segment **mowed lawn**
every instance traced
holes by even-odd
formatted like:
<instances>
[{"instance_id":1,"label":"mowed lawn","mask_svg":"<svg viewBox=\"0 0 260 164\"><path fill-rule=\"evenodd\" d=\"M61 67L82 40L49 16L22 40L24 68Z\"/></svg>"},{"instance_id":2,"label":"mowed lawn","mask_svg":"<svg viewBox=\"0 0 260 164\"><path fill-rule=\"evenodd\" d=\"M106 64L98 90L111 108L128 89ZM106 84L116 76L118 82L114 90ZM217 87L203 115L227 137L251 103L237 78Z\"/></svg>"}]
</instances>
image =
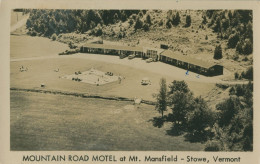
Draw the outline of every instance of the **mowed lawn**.
<instances>
[{"instance_id":1,"label":"mowed lawn","mask_svg":"<svg viewBox=\"0 0 260 164\"><path fill-rule=\"evenodd\" d=\"M162 128L156 128L150 120L154 117L158 117L161 115L155 110L153 106L142 104L138 107L129 102L95 99L82 98L70 96L57 95L38 93L34 93L15 91L11 91L11 150L88 150L133 150L146 150L197 151L203 150L203 144L186 142L184 136L171 136L166 134L166 130L170 130L171 124L169 123L165 124Z\"/></svg>"},{"instance_id":2,"label":"mowed lawn","mask_svg":"<svg viewBox=\"0 0 260 164\"><path fill-rule=\"evenodd\" d=\"M67 45L56 41L52 41L51 39L40 37L33 37L25 35L18 36L14 35L11 35L10 38L10 57L11 59L18 58L38 57L49 56L57 56L58 54L59 53L64 51L69 48L68 47Z\"/></svg>"}]
</instances>

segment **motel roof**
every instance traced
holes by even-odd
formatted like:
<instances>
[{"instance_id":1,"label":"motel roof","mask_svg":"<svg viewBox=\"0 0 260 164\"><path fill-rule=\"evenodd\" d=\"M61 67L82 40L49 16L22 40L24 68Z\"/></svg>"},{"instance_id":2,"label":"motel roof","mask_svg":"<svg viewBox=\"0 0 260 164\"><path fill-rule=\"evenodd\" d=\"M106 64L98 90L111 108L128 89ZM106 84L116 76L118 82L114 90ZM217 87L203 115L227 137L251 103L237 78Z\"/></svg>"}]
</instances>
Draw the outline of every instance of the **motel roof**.
<instances>
[{"instance_id":1,"label":"motel roof","mask_svg":"<svg viewBox=\"0 0 260 164\"><path fill-rule=\"evenodd\" d=\"M164 56L174 59L184 62L198 66L205 68L209 68L215 65L217 64L211 62L207 62L193 58L186 56L183 55L178 53L179 52L175 52L170 50L165 50L167 51L162 52L161 55Z\"/></svg>"},{"instance_id":2,"label":"motel roof","mask_svg":"<svg viewBox=\"0 0 260 164\"><path fill-rule=\"evenodd\" d=\"M116 50L131 51L143 51L143 48L141 47L125 46L121 45L115 45L99 44L87 43L82 47L95 48L103 49Z\"/></svg>"}]
</instances>

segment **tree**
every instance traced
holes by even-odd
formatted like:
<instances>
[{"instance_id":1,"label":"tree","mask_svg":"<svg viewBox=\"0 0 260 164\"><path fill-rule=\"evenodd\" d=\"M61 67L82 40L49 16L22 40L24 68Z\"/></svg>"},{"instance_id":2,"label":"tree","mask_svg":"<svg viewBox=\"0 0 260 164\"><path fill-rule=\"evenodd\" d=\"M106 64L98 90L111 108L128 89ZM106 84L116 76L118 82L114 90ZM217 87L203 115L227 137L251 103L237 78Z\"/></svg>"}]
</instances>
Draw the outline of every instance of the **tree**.
<instances>
[{"instance_id":1,"label":"tree","mask_svg":"<svg viewBox=\"0 0 260 164\"><path fill-rule=\"evenodd\" d=\"M231 97L227 99L223 102L220 103L216 105L216 108L219 112L218 119L218 123L220 127L226 126L229 125L232 119L238 112L240 110L241 104L240 100L236 97L232 96Z\"/></svg>"},{"instance_id":2,"label":"tree","mask_svg":"<svg viewBox=\"0 0 260 164\"><path fill-rule=\"evenodd\" d=\"M146 23L150 25L152 24L151 19L151 18L150 14L147 14L146 19Z\"/></svg>"},{"instance_id":3,"label":"tree","mask_svg":"<svg viewBox=\"0 0 260 164\"><path fill-rule=\"evenodd\" d=\"M244 45L242 46L243 52L243 54L248 55L252 53L253 51L253 43L248 39L246 39Z\"/></svg>"},{"instance_id":4,"label":"tree","mask_svg":"<svg viewBox=\"0 0 260 164\"><path fill-rule=\"evenodd\" d=\"M187 114L188 112L193 110L194 109L193 94L189 89L188 86L185 81L177 81L175 79L169 87L170 91L168 92L169 96L169 105L172 110L173 115L172 119L174 119L171 121L175 122L175 125L178 126L182 125L183 127L186 125L187 121Z\"/></svg>"},{"instance_id":5,"label":"tree","mask_svg":"<svg viewBox=\"0 0 260 164\"><path fill-rule=\"evenodd\" d=\"M188 15L186 17L186 22L185 27L190 27L191 23L191 17L192 16Z\"/></svg>"},{"instance_id":6,"label":"tree","mask_svg":"<svg viewBox=\"0 0 260 164\"><path fill-rule=\"evenodd\" d=\"M246 71L243 76L243 78L251 80L253 80L253 67L251 67L253 66L249 67Z\"/></svg>"},{"instance_id":7,"label":"tree","mask_svg":"<svg viewBox=\"0 0 260 164\"><path fill-rule=\"evenodd\" d=\"M214 27L213 28L214 32L220 32L221 30L221 22L220 17L218 17L215 23L216 23Z\"/></svg>"},{"instance_id":8,"label":"tree","mask_svg":"<svg viewBox=\"0 0 260 164\"><path fill-rule=\"evenodd\" d=\"M237 33L233 34L232 33L229 37L228 42L227 44L229 48L235 48L239 40L239 34Z\"/></svg>"},{"instance_id":9,"label":"tree","mask_svg":"<svg viewBox=\"0 0 260 164\"><path fill-rule=\"evenodd\" d=\"M167 89L166 80L167 79L163 78L160 80L160 84L159 84L160 86L159 93L155 95L157 103L156 104L155 109L161 113L162 115L162 119L163 117L164 110L165 112L167 109Z\"/></svg>"},{"instance_id":10,"label":"tree","mask_svg":"<svg viewBox=\"0 0 260 164\"><path fill-rule=\"evenodd\" d=\"M202 16L203 19L202 24L207 24L208 22L206 16Z\"/></svg>"},{"instance_id":11,"label":"tree","mask_svg":"<svg viewBox=\"0 0 260 164\"><path fill-rule=\"evenodd\" d=\"M222 54L222 50L221 45L217 46L216 45L214 52L214 59L221 59L223 57Z\"/></svg>"},{"instance_id":12,"label":"tree","mask_svg":"<svg viewBox=\"0 0 260 164\"><path fill-rule=\"evenodd\" d=\"M170 86L169 87L170 89L169 94L173 94L174 92L179 91L186 93L190 92L190 91L186 82L184 81L180 81L174 80Z\"/></svg>"},{"instance_id":13,"label":"tree","mask_svg":"<svg viewBox=\"0 0 260 164\"><path fill-rule=\"evenodd\" d=\"M194 110L189 113L188 114L188 127L189 133L190 133L197 138L200 138L200 140L206 140L207 138L206 132L208 127L210 129L213 125L215 121L214 114L209 108L206 103L205 100L200 97L196 98L195 97L194 103L195 101Z\"/></svg>"},{"instance_id":14,"label":"tree","mask_svg":"<svg viewBox=\"0 0 260 164\"><path fill-rule=\"evenodd\" d=\"M170 107L172 110L173 117L172 118L173 120L171 121L175 122L175 126L180 127L186 128L187 122L187 116L188 112L193 110L194 108L193 94L190 92L186 93L181 91L175 91L174 93L170 95L169 100Z\"/></svg>"},{"instance_id":15,"label":"tree","mask_svg":"<svg viewBox=\"0 0 260 164\"><path fill-rule=\"evenodd\" d=\"M134 26L135 30L140 29L143 27L143 23L140 19L139 17L138 17Z\"/></svg>"},{"instance_id":16,"label":"tree","mask_svg":"<svg viewBox=\"0 0 260 164\"><path fill-rule=\"evenodd\" d=\"M175 16L173 16L172 20L172 24L176 26L181 22L179 12L177 12Z\"/></svg>"}]
</instances>

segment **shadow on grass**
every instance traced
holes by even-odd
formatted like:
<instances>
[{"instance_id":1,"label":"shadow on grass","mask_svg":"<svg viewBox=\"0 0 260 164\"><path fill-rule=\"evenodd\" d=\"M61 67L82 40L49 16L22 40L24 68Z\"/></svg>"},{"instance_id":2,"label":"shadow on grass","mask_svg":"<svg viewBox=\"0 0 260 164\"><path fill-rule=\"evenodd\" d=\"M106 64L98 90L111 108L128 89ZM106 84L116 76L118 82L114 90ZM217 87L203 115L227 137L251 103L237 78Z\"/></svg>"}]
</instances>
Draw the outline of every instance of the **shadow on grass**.
<instances>
[{"instance_id":1,"label":"shadow on grass","mask_svg":"<svg viewBox=\"0 0 260 164\"><path fill-rule=\"evenodd\" d=\"M148 120L152 122L154 127L156 127L160 128L164 125L165 119L166 121L165 117L161 118L163 117L153 117L153 119Z\"/></svg>"},{"instance_id":2,"label":"shadow on grass","mask_svg":"<svg viewBox=\"0 0 260 164\"><path fill-rule=\"evenodd\" d=\"M177 126L173 124L173 125L170 130L166 130L166 134L172 136L178 136L183 134L184 132L183 128L182 127L177 125Z\"/></svg>"},{"instance_id":3,"label":"shadow on grass","mask_svg":"<svg viewBox=\"0 0 260 164\"><path fill-rule=\"evenodd\" d=\"M188 141L192 143L199 142L203 143L207 141L209 139L213 137L213 134L210 132L205 132L201 133L197 132L198 133L194 132L196 133L188 133L184 135L185 139L185 141Z\"/></svg>"}]
</instances>

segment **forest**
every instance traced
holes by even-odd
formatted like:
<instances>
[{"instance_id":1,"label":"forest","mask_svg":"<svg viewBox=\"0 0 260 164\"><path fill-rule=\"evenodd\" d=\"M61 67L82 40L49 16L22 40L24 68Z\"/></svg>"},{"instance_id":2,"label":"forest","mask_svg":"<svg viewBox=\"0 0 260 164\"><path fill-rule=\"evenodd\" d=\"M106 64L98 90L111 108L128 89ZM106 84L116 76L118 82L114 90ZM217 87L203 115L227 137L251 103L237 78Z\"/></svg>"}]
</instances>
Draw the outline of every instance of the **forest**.
<instances>
[{"instance_id":1,"label":"forest","mask_svg":"<svg viewBox=\"0 0 260 164\"><path fill-rule=\"evenodd\" d=\"M34 36L36 35L48 37L54 36L55 37L63 33L69 33L73 32L80 33L87 33L90 35L97 36L108 35L103 30L105 26L116 24L120 22L126 22L136 30L142 30L145 32L153 28L161 27L167 29L174 28L180 26L181 18L182 16L178 10L168 10L166 16L160 16L162 12L161 10L151 10L153 11L145 10L45 10L27 9L23 11L31 14L27 22L28 34ZM203 21L201 23L200 28L204 29L209 28L213 30L213 32L217 33L217 37L227 41L228 48L236 49L239 54L246 55L252 54L253 50L253 30L252 21L253 15L252 10L205 10L197 12L202 12ZM184 28L190 28L192 25L192 18L188 13L185 18L185 23ZM154 21L151 17L151 12L157 13L161 20L159 21ZM121 30L116 36L120 38L127 37L125 34L126 30Z\"/></svg>"}]
</instances>

